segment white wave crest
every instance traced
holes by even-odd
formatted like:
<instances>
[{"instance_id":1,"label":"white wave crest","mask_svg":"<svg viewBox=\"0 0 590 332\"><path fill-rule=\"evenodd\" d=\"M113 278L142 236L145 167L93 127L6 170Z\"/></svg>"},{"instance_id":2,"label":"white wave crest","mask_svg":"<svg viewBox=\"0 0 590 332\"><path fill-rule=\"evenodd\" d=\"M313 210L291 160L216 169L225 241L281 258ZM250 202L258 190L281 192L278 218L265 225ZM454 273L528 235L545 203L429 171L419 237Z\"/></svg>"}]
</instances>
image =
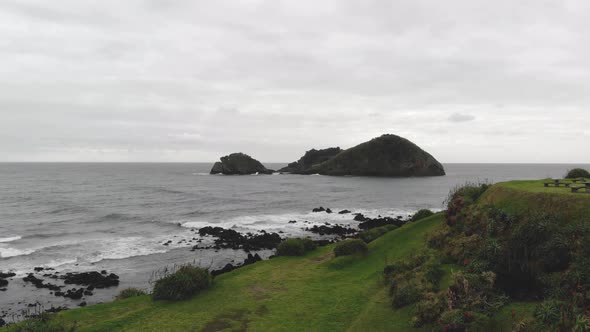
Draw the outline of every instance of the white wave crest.
<instances>
[{"instance_id":1,"label":"white wave crest","mask_svg":"<svg viewBox=\"0 0 590 332\"><path fill-rule=\"evenodd\" d=\"M0 248L0 258L6 258L19 256L23 256L32 254L36 250L32 249L22 249L24 250L13 248Z\"/></svg>"},{"instance_id":2,"label":"white wave crest","mask_svg":"<svg viewBox=\"0 0 590 332\"><path fill-rule=\"evenodd\" d=\"M11 242L22 239L22 237L20 236L17 235L8 237L0 238L0 243L6 243Z\"/></svg>"}]
</instances>

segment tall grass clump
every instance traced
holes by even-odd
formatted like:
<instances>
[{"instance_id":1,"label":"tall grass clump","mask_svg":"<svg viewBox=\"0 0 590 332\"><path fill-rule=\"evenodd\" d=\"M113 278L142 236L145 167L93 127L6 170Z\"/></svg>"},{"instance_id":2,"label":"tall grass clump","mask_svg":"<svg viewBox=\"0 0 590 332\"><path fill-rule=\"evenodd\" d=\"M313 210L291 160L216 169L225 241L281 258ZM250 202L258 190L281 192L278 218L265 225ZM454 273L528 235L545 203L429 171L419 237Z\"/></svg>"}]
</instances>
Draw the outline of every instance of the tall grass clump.
<instances>
[{"instance_id":1,"label":"tall grass clump","mask_svg":"<svg viewBox=\"0 0 590 332\"><path fill-rule=\"evenodd\" d=\"M65 324L63 321L56 319L54 314L46 313L42 313L19 323L7 326L4 331L13 332L73 332L77 331L77 322L73 322L72 324Z\"/></svg>"},{"instance_id":2,"label":"tall grass clump","mask_svg":"<svg viewBox=\"0 0 590 332\"><path fill-rule=\"evenodd\" d=\"M363 232L359 233L359 238L363 240L365 243L369 243L389 232L398 228L396 225L390 224L392 225L388 225L375 228L367 230Z\"/></svg>"},{"instance_id":3,"label":"tall grass clump","mask_svg":"<svg viewBox=\"0 0 590 332\"><path fill-rule=\"evenodd\" d=\"M185 300L210 287L212 282L212 278L208 270L206 269L190 265L184 265L179 267L176 271L165 276L157 280L154 285L152 296L154 300Z\"/></svg>"},{"instance_id":4,"label":"tall grass clump","mask_svg":"<svg viewBox=\"0 0 590 332\"><path fill-rule=\"evenodd\" d=\"M413 222L429 217L433 215L435 213L428 209L421 209L414 214L412 215L410 220Z\"/></svg>"},{"instance_id":5,"label":"tall grass clump","mask_svg":"<svg viewBox=\"0 0 590 332\"><path fill-rule=\"evenodd\" d=\"M116 298L117 300L126 299L128 298L140 296L147 295L145 291L135 288L127 288L120 291Z\"/></svg>"},{"instance_id":6,"label":"tall grass clump","mask_svg":"<svg viewBox=\"0 0 590 332\"><path fill-rule=\"evenodd\" d=\"M359 239L349 239L351 240L346 240L338 243L334 249L334 253L336 257L341 256L359 254L365 254L368 252L368 248L367 244L363 241Z\"/></svg>"},{"instance_id":7,"label":"tall grass clump","mask_svg":"<svg viewBox=\"0 0 590 332\"><path fill-rule=\"evenodd\" d=\"M290 238L292 239L287 239L281 242L277 248L277 256L303 256L307 252L313 250L317 247L315 243L310 239Z\"/></svg>"}]
</instances>

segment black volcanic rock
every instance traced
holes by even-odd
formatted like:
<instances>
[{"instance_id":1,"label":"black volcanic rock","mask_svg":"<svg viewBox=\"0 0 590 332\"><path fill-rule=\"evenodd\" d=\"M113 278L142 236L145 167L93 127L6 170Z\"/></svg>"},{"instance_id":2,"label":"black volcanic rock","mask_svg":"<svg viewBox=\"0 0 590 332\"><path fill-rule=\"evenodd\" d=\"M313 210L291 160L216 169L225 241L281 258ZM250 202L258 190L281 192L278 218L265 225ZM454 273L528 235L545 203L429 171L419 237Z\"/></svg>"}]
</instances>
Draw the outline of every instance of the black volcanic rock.
<instances>
[{"instance_id":1,"label":"black volcanic rock","mask_svg":"<svg viewBox=\"0 0 590 332\"><path fill-rule=\"evenodd\" d=\"M96 271L92 271L90 272L72 273L68 273L64 276L62 278L65 284L71 284L91 286L87 289L92 290L96 288L106 288L119 285L119 277L112 273L108 275L104 275Z\"/></svg>"},{"instance_id":2,"label":"black volcanic rock","mask_svg":"<svg viewBox=\"0 0 590 332\"><path fill-rule=\"evenodd\" d=\"M317 165L330 159L338 154L343 151L343 150L338 147L331 148L323 149L318 150L314 149L307 151L298 161L288 164L288 166L283 168L278 171L297 174L301 174L313 167L315 165Z\"/></svg>"},{"instance_id":3,"label":"black volcanic rock","mask_svg":"<svg viewBox=\"0 0 590 332\"><path fill-rule=\"evenodd\" d=\"M316 174L342 176L346 175L369 176L406 177L415 176L439 176L446 175L443 166L431 155L407 139L394 135L387 134L346 150L327 160L304 171L303 174Z\"/></svg>"},{"instance_id":4,"label":"black volcanic rock","mask_svg":"<svg viewBox=\"0 0 590 332\"><path fill-rule=\"evenodd\" d=\"M261 174L271 174L275 171L265 168L260 162L245 154L241 153L234 153L220 158L221 161L214 164L210 172L212 174L238 175Z\"/></svg>"}]
</instances>

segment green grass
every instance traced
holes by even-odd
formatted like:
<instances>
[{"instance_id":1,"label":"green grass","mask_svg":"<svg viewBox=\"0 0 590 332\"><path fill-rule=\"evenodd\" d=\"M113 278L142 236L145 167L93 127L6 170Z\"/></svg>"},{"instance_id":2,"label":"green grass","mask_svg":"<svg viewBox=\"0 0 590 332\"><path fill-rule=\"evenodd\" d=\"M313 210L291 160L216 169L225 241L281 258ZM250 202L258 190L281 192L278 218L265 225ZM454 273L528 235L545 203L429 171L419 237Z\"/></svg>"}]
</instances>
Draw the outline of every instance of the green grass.
<instances>
[{"instance_id":1,"label":"green grass","mask_svg":"<svg viewBox=\"0 0 590 332\"><path fill-rule=\"evenodd\" d=\"M480 205L492 205L504 209L508 212L518 214L525 214L544 213L559 214L569 219L576 219L574 220L587 219L590 214L590 195L582 192L578 193L572 193L570 188L561 187L557 188L553 187L544 187L543 183L547 180L536 180L532 181L513 181L500 183L493 186L484 193L480 200Z\"/></svg>"},{"instance_id":2,"label":"green grass","mask_svg":"<svg viewBox=\"0 0 590 332\"><path fill-rule=\"evenodd\" d=\"M155 302L147 295L63 312L58 315L67 321L77 321L80 331L111 331L115 330L138 331L218 331L223 330L288 331L296 330L321 331L349 330L354 331L393 331L416 330L409 326L411 315L411 308L393 311L387 291L383 283L382 270L386 264L424 249L424 234L433 229L442 222L442 214L408 225L388 233L369 244L369 255L333 258L333 246L320 248L302 257L278 257L268 261L259 262L217 277L212 287L192 299L181 302Z\"/></svg>"},{"instance_id":3,"label":"green grass","mask_svg":"<svg viewBox=\"0 0 590 332\"><path fill-rule=\"evenodd\" d=\"M217 277L211 288L189 300L180 302L153 301L148 295L58 313L58 318L70 322L78 321L79 331L241 331L419 331L409 325L414 311L411 306L394 311L382 274L383 267L388 264L425 250L425 234L437 228L444 219L440 213L433 216L391 231L369 243L369 253L365 256L354 255L335 258L333 254L334 245L319 248L301 257L278 257L241 268ZM590 213L590 194L571 194L567 188L543 188L543 180L535 181L513 181L494 185L478 201L481 206L493 204L510 212L526 213L535 212L560 212L576 218L587 217ZM491 328L496 331L510 331L515 321L531 315L535 303L510 303L494 317ZM454 265L443 265L445 273L441 282L441 290L449 286L451 272L462 268ZM433 327L426 327L420 330L430 331ZM516 317L511 317L514 310Z\"/></svg>"}]
</instances>

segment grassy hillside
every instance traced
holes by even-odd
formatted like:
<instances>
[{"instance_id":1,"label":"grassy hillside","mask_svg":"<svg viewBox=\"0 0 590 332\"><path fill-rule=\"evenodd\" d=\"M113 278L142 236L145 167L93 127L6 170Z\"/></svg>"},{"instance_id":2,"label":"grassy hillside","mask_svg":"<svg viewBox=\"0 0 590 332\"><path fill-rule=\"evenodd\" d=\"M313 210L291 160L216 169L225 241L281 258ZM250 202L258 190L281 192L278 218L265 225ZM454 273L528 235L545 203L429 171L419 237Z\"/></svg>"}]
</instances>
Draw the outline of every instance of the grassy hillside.
<instances>
[{"instance_id":1,"label":"grassy hillside","mask_svg":"<svg viewBox=\"0 0 590 332\"><path fill-rule=\"evenodd\" d=\"M441 257L443 274L436 296L444 297L448 288L457 280L450 276L454 270L473 274L474 263L482 257L492 263L490 256L481 256L481 250L493 240L500 244L498 255L505 251L509 254L512 236L523 227L538 222L533 220L516 221L510 218L503 231L493 231L505 217L504 213L526 216L542 213L560 214L567 221L586 222L590 213L590 194L572 194L566 188L545 188L542 181L515 181L495 185L469 199L465 193L460 200L461 209L456 210L451 223L442 213L404 226L388 233L369 244L369 253L365 256L333 257L333 245L319 248L302 257L280 257L250 265L217 277L210 289L189 300L180 302L154 302L148 295L62 312L56 318L70 325L75 321L79 331L242 331L246 330L259 331L420 331L443 330L442 326L426 325L420 329L412 327L412 318L418 309L414 304L398 309L393 308L388 281L382 272L385 266L427 251L427 243L437 236L442 239L435 255ZM505 305L493 313L482 330L512 331L516 322L531 320L539 299L527 298L524 303L513 298L505 301ZM491 228L489 213L499 209L503 212ZM489 265L488 269L494 270L494 265ZM529 255L527 259L537 259Z\"/></svg>"},{"instance_id":2,"label":"grassy hillside","mask_svg":"<svg viewBox=\"0 0 590 332\"><path fill-rule=\"evenodd\" d=\"M402 331L410 329L411 308L393 311L382 276L382 270L387 263L424 249L424 234L441 224L443 216L439 214L393 231L371 243L369 254L364 257L333 257L332 246L320 248L303 257L280 257L254 264L217 277L212 288L188 301L170 303L153 301L146 296L62 312L59 316L68 322L78 321L79 331L110 331L115 330L138 331L196 331L247 330L266 331L270 330L353 331Z\"/></svg>"}]
</instances>

